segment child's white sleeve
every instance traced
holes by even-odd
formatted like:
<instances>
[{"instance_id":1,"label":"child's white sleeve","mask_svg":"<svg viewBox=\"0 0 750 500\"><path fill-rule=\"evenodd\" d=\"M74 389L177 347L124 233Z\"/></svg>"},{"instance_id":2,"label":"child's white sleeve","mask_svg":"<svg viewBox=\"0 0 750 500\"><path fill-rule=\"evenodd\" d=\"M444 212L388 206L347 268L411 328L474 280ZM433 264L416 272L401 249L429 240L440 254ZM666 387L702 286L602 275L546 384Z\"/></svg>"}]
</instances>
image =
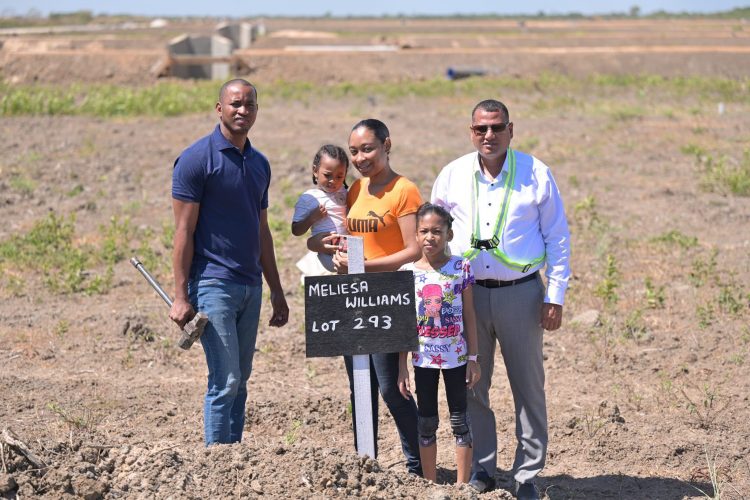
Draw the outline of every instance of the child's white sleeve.
<instances>
[{"instance_id":1,"label":"child's white sleeve","mask_svg":"<svg viewBox=\"0 0 750 500\"><path fill-rule=\"evenodd\" d=\"M309 193L303 193L298 199L295 205L292 222L299 222L305 219L313 210L318 208L319 204L317 199Z\"/></svg>"}]
</instances>

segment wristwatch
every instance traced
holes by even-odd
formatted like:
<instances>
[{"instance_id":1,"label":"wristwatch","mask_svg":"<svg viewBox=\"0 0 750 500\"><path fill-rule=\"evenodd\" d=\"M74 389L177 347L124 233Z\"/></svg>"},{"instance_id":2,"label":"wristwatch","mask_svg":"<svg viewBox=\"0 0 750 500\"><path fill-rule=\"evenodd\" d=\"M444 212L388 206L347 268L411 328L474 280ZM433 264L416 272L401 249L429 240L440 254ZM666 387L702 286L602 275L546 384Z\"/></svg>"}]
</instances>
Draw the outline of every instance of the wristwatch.
<instances>
[{"instance_id":1,"label":"wristwatch","mask_svg":"<svg viewBox=\"0 0 750 500\"><path fill-rule=\"evenodd\" d=\"M471 361L478 362L478 358L479 356L478 354L476 355L468 355L468 360Z\"/></svg>"}]
</instances>

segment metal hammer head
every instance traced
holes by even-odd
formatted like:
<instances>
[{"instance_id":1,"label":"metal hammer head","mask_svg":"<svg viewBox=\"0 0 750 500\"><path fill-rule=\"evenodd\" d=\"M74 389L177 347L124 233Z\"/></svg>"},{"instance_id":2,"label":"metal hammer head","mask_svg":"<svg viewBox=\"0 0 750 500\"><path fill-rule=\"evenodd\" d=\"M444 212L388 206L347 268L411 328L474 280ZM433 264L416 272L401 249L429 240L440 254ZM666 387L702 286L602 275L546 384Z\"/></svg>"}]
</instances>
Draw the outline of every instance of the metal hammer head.
<instances>
[{"instance_id":1,"label":"metal hammer head","mask_svg":"<svg viewBox=\"0 0 750 500\"><path fill-rule=\"evenodd\" d=\"M187 350L191 347L194 342L199 339L203 332L208 321L208 317L204 312L199 312L187 323L186 323L182 331L182 335L178 344L180 348Z\"/></svg>"}]
</instances>

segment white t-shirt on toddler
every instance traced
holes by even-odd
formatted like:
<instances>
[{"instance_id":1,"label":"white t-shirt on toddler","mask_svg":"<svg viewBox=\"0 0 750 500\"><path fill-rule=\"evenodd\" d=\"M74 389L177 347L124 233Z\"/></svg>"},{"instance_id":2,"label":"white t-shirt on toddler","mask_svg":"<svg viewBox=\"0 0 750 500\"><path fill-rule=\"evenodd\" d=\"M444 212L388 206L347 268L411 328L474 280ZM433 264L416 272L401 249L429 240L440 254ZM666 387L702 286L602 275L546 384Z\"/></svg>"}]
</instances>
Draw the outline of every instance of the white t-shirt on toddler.
<instances>
[{"instance_id":1,"label":"white t-shirt on toddler","mask_svg":"<svg viewBox=\"0 0 750 500\"><path fill-rule=\"evenodd\" d=\"M321 205L327 209L327 216L315 222L311 227L311 235L315 236L321 233L329 233L346 234L346 205L347 189L342 186L339 190L333 193L326 192L319 188L313 188L306 191L299 197L295 205L295 209L292 222L300 222ZM334 271L331 254L318 254L310 252L297 262L297 266L303 274L307 276L333 273Z\"/></svg>"}]
</instances>

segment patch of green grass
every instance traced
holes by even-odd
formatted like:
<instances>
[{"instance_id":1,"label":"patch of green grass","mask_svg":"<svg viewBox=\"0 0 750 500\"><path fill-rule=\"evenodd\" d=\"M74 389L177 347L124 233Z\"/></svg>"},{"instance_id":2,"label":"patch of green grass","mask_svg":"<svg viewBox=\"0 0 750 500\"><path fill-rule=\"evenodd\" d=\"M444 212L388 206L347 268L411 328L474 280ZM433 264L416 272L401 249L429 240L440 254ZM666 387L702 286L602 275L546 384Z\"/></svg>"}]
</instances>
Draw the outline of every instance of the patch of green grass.
<instances>
[{"instance_id":1,"label":"patch of green grass","mask_svg":"<svg viewBox=\"0 0 750 500\"><path fill-rule=\"evenodd\" d=\"M311 363L307 363L305 367L305 374L307 378L311 380L315 378L317 376L317 372L313 365Z\"/></svg>"},{"instance_id":2,"label":"patch of green grass","mask_svg":"<svg viewBox=\"0 0 750 500\"><path fill-rule=\"evenodd\" d=\"M15 191L20 193L25 196L30 196L36 188L36 184L33 180L28 177L20 174L16 174L11 176L9 183L11 189Z\"/></svg>"},{"instance_id":3,"label":"patch of green grass","mask_svg":"<svg viewBox=\"0 0 750 500\"><path fill-rule=\"evenodd\" d=\"M641 309L636 309L628 315L625 321L624 328L624 337L627 339L641 340L647 332L647 328L643 317L643 313Z\"/></svg>"},{"instance_id":4,"label":"patch of green grass","mask_svg":"<svg viewBox=\"0 0 750 500\"><path fill-rule=\"evenodd\" d=\"M630 121L644 118L647 114L643 108L635 106L623 105L608 105L602 110L616 122Z\"/></svg>"},{"instance_id":5,"label":"patch of green grass","mask_svg":"<svg viewBox=\"0 0 750 500\"><path fill-rule=\"evenodd\" d=\"M295 419L292 423L291 427L284 436L284 441L285 439L286 444L290 445L294 443L297 439L299 435L302 424L302 420Z\"/></svg>"},{"instance_id":6,"label":"patch of green grass","mask_svg":"<svg viewBox=\"0 0 750 500\"><path fill-rule=\"evenodd\" d=\"M174 238L175 230L175 225L173 220L167 220L162 223L161 244L167 249L171 250L173 247Z\"/></svg>"},{"instance_id":7,"label":"patch of green grass","mask_svg":"<svg viewBox=\"0 0 750 500\"><path fill-rule=\"evenodd\" d=\"M688 236L678 230L671 230L651 239L652 242L663 243L680 246L683 249L689 249L698 246L698 238L693 236Z\"/></svg>"},{"instance_id":8,"label":"patch of green grass","mask_svg":"<svg viewBox=\"0 0 750 500\"><path fill-rule=\"evenodd\" d=\"M707 302L701 305L700 304L696 306L696 316L698 320L698 325L700 329L705 329L713 323L715 319L715 313L714 308L712 303Z\"/></svg>"},{"instance_id":9,"label":"patch of green grass","mask_svg":"<svg viewBox=\"0 0 750 500\"><path fill-rule=\"evenodd\" d=\"M713 455L714 456L709 455L708 447L704 447L704 452L706 463L706 468L711 483L712 491L712 495L702 489L695 486L692 486L705 497L710 500L720 500L726 496L723 494L725 490L725 484L721 477L721 464L718 463L718 452Z\"/></svg>"},{"instance_id":10,"label":"patch of green grass","mask_svg":"<svg viewBox=\"0 0 750 500\"><path fill-rule=\"evenodd\" d=\"M702 187L709 191L728 192L736 195L745 196L750 196L750 154L746 150L743 163L733 163L725 156L715 159L712 157L705 157L701 163L702 173Z\"/></svg>"},{"instance_id":11,"label":"patch of green grass","mask_svg":"<svg viewBox=\"0 0 750 500\"><path fill-rule=\"evenodd\" d=\"M146 269L150 270L151 273L157 275L163 275L165 270L167 271L166 267L169 263L167 259L162 259L158 252L152 248L150 243L153 239L153 232L149 228L139 236L140 243L136 251L136 254Z\"/></svg>"},{"instance_id":12,"label":"patch of green grass","mask_svg":"<svg viewBox=\"0 0 750 500\"><path fill-rule=\"evenodd\" d=\"M45 157L41 152L34 150L27 153L22 157L21 161L27 164L31 164L39 162Z\"/></svg>"},{"instance_id":13,"label":"patch of green grass","mask_svg":"<svg viewBox=\"0 0 750 500\"><path fill-rule=\"evenodd\" d=\"M283 101L314 102L345 97L400 99L408 96L423 97L471 97L496 93L498 88L550 94L575 95L610 95L613 90L645 89L644 92L658 91L677 96L696 96L702 99L719 99L724 102L750 102L749 78L733 79L710 76L666 77L655 75L599 75L575 77L552 72L521 77L507 76L476 78L454 81L438 77L434 79L360 83L345 82L326 85L305 82L280 80L259 89L259 98ZM11 85L0 82L0 116L31 115L82 115L108 117L113 116L171 116L209 111L217 99L217 83L209 81L176 82L172 81L141 87L128 87L98 84L47 85L35 84ZM644 110L635 108L613 109L614 117L621 119L630 119L644 115ZM543 105L555 108L577 105L575 97L560 97Z\"/></svg>"},{"instance_id":14,"label":"patch of green grass","mask_svg":"<svg viewBox=\"0 0 750 500\"><path fill-rule=\"evenodd\" d=\"M125 204L122 208L122 212L131 215L136 215L141 210L142 206L142 202L139 200L131 200Z\"/></svg>"},{"instance_id":15,"label":"patch of green grass","mask_svg":"<svg viewBox=\"0 0 750 500\"><path fill-rule=\"evenodd\" d=\"M6 292L12 296L17 297L23 296L24 291L25 287L25 281L21 277L13 275L5 275L5 278L3 286ZM0 268L1 271L1 265Z\"/></svg>"},{"instance_id":16,"label":"patch of green grass","mask_svg":"<svg viewBox=\"0 0 750 500\"><path fill-rule=\"evenodd\" d=\"M298 198L299 197L295 194L296 188L293 186L291 177L285 177L280 180L279 184L279 188L283 194L283 203L286 208L293 208L295 205Z\"/></svg>"},{"instance_id":17,"label":"patch of green grass","mask_svg":"<svg viewBox=\"0 0 750 500\"><path fill-rule=\"evenodd\" d=\"M96 153L97 149L97 145L95 141L92 137L86 137L82 142L76 153L79 158L87 158L92 157Z\"/></svg>"},{"instance_id":18,"label":"patch of green grass","mask_svg":"<svg viewBox=\"0 0 750 500\"><path fill-rule=\"evenodd\" d=\"M666 91L676 96L694 95L705 99L712 98L717 98L727 101L735 101L747 102L750 98L747 94L748 84L748 79L730 79L718 77L692 76L684 76L670 77L658 75L640 74L605 74L603 75L596 75L586 78L594 83L599 88L610 88L639 89L643 92L658 91Z\"/></svg>"},{"instance_id":19,"label":"patch of green grass","mask_svg":"<svg viewBox=\"0 0 750 500\"><path fill-rule=\"evenodd\" d=\"M719 393L717 388L705 383L700 389L700 399L695 397L691 398L684 389L680 389L685 402L685 407L693 417L697 425L703 429L709 429L717 419L720 414L729 406L729 401L720 407L717 403L724 398Z\"/></svg>"},{"instance_id":20,"label":"patch of green grass","mask_svg":"<svg viewBox=\"0 0 750 500\"><path fill-rule=\"evenodd\" d=\"M98 228L103 237L100 256L103 261L109 264L114 264L123 260L126 256L128 243L134 235L134 231L128 218L121 219L114 215L110 220L110 224L106 226L103 225Z\"/></svg>"},{"instance_id":21,"label":"patch of green grass","mask_svg":"<svg viewBox=\"0 0 750 500\"><path fill-rule=\"evenodd\" d=\"M539 138L531 136L520 141L517 145L518 150L526 152L533 153L534 149L538 146L540 142Z\"/></svg>"},{"instance_id":22,"label":"patch of green grass","mask_svg":"<svg viewBox=\"0 0 750 500\"><path fill-rule=\"evenodd\" d=\"M14 86L0 84L0 115L8 116L19 115L84 115L108 117L115 116L171 116L209 110L216 99L217 88L215 82L201 82L183 83L171 82L157 84L147 87L134 88L100 84L86 85L75 84L67 86L30 85Z\"/></svg>"},{"instance_id":23,"label":"patch of green grass","mask_svg":"<svg viewBox=\"0 0 750 500\"><path fill-rule=\"evenodd\" d=\"M13 265L37 269L42 272L46 283L54 290L72 292L82 290L84 280L83 273L88 257L87 253L73 246L74 217L64 218L51 213L45 218L37 222L27 234L22 236L15 235L0 244L0 264L9 263Z\"/></svg>"},{"instance_id":24,"label":"patch of green grass","mask_svg":"<svg viewBox=\"0 0 750 500\"><path fill-rule=\"evenodd\" d=\"M709 280L716 280L718 250L714 248L705 260L700 257L698 257L693 261L691 270L689 274L689 279L695 287L700 287L709 282Z\"/></svg>"},{"instance_id":25,"label":"patch of green grass","mask_svg":"<svg viewBox=\"0 0 750 500\"><path fill-rule=\"evenodd\" d=\"M730 356L729 361L730 362L738 366L742 366L744 364L745 360L745 355L743 354L737 353Z\"/></svg>"},{"instance_id":26,"label":"patch of green grass","mask_svg":"<svg viewBox=\"0 0 750 500\"><path fill-rule=\"evenodd\" d=\"M262 345L258 350L263 354L269 354L273 352L274 352L274 345L269 343Z\"/></svg>"},{"instance_id":27,"label":"patch of green grass","mask_svg":"<svg viewBox=\"0 0 750 500\"><path fill-rule=\"evenodd\" d=\"M60 319L55 327L55 333L58 337L63 338L70 328L70 322L65 319Z\"/></svg>"},{"instance_id":28,"label":"patch of green grass","mask_svg":"<svg viewBox=\"0 0 750 500\"><path fill-rule=\"evenodd\" d=\"M748 297L744 292L742 286L733 284L725 284L721 286L717 301L719 308L722 312L735 316L739 316L740 315L748 310Z\"/></svg>"},{"instance_id":29,"label":"patch of green grass","mask_svg":"<svg viewBox=\"0 0 750 500\"><path fill-rule=\"evenodd\" d=\"M102 294L111 289L114 272L114 265L124 259L130 251L131 241L142 241L140 251L146 258L155 253L148 245L152 238L147 228L142 236L130 223L128 219L112 218L109 225L100 225L98 237L90 243L81 243L75 240L75 217L71 215L66 217L53 212L35 223L27 233L13 235L0 243L0 269L14 269L14 275L37 275L52 292L65 294L70 293ZM14 295L19 295L24 284L20 279L16 284L11 275L5 282L15 290Z\"/></svg>"},{"instance_id":30,"label":"patch of green grass","mask_svg":"<svg viewBox=\"0 0 750 500\"><path fill-rule=\"evenodd\" d=\"M710 155L702 148L693 144L689 144L681 148L683 153L694 156L701 175L701 187L706 190L733 194L739 196L750 196L750 149L744 149L742 158L738 159L726 156L715 157Z\"/></svg>"},{"instance_id":31,"label":"patch of green grass","mask_svg":"<svg viewBox=\"0 0 750 500\"><path fill-rule=\"evenodd\" d=\"M579 106L580 102L575 97L568 95L559 95L557 96L546 96L538 99L532 103L532 110L537 113L559 112Z\"/></svg>"},{"instance_id":32,"label":"patch of green grass","mask_svg":"<svg viewBox=\"0 0 750 500\"><path fill-rule=\"evenodd\" d=\"M288 194L284 194L283 199L284 206L288 208L294 208L298 198L299 197L293 194L287 193Z\"/></svg>"},{"instance_id":33,"label":"patch of green grass","mask_svg":"<svg viewBox=\"0 0 750 500\"><path fill-rule=\"evenodd\" d=\"M596 226L601 221L597 209L597 205L595 197L591 194L574 204L573 213L574 219L581 224L589 228Z\"/></svg>"},{"instance_id":34,"label":"patch of green grass","mask_svg":"<svg viewBox=\"0 0 750 500\"><path fill-rule=\"evenodd\" d=\"M72 429L79 431L92 431L100 421L91 408L83 407L77 410L72 410L61 405L55 402L48 402L47 409L54 413Z\"/></svg>"},{"instance_id":35,"label":"patch of green grass","mask_svg":"<svg viewBox=\"0 0 750 500\"><path fill-rule=\"evenodd\" d=\"M268 211L268 222L275 245L278 246L284 244L291 235L288 222L286 221L281 213L281 208L278 204L270 207ZM277 255L277 259L281 256Z\"/></svg>"},{"instance_id":36,"label":"patch of green grass","mask_svg":"<svg viewBox=\"0 0 750 500\"><path fill-rule=\"evenodd\" d=\"M597 287L594 292L595 295L603 299L606 305L614 305L619 299L619 298L616 292L620 285L620 273L617 267L616 259L613 255L609 254L606 257L606 263L604 273L604 277Z\"/></svg>"},{"instance_id":37,"label":"patch of green grass","mask_svg":"<svg viewBox=\"0 0 750 500\"><path fill-rule=\"evenodd\" d=\"M656 309L660 309L664 308L665 301L664 286L655 287L652 282L651 278L647 277L645 280L646 294L646 300L649 308Z\"/></svg>"},{"instance_id":38,"label":"patch of green grass","mask_svg":"<svg viewBox=\"0 0 750 500\"><path fill-rule=\"evenodd\" d=\"M706 150L700 146L693 143L689 143L681 147L681 153L691 156L696 156L694 157L699 158L706 155Z\"/></svg>"},{"instance_id":39,"label":"patch of green grass","mask_svg":"<svg viewBox=\"0 0 750 500\"><path fill-rule=\"evenodd\" d=\"M80 194L84 191L84 188L82 184L76 184L76 185L67 192L66 191L66 196L70 197L74 197Z\"/></svg>"}]
</instances>

